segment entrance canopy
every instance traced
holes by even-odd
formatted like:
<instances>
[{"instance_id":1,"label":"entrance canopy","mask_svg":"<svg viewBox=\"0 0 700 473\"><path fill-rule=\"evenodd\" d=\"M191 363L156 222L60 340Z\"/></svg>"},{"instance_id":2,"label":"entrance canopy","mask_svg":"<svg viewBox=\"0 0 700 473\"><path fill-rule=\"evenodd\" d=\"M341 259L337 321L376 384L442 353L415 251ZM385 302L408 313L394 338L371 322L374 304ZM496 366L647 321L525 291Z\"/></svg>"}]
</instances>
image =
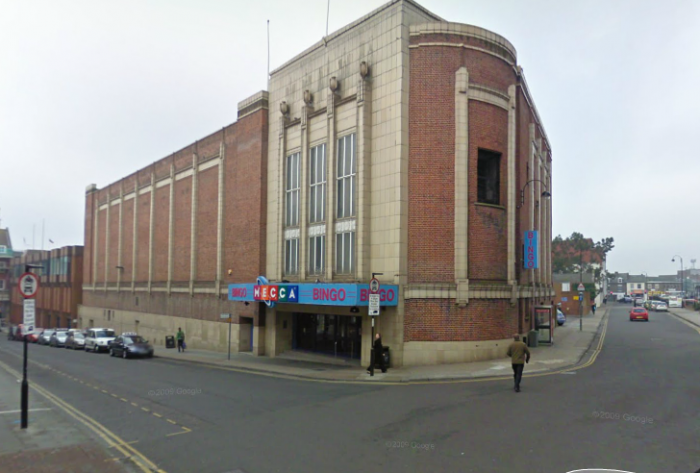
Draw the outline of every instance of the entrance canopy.
<instances>
[{"instance_id":1,"label":"entrance canopy","mask_svg":"<svg viewBox=\"0 0 700 473\"><path fill-rule=\"evenodd\" d=\"M369 284L325 284L303 283L281 283L275 284L269 283L261 276L256 284L229 284L228 299L232 301L265 302L270 306L279 303L320 305L339 306L369 306ZM397 285L382 285L379 292L381 306L397 306L399 291Z\"/></svg>"}]
</instances>

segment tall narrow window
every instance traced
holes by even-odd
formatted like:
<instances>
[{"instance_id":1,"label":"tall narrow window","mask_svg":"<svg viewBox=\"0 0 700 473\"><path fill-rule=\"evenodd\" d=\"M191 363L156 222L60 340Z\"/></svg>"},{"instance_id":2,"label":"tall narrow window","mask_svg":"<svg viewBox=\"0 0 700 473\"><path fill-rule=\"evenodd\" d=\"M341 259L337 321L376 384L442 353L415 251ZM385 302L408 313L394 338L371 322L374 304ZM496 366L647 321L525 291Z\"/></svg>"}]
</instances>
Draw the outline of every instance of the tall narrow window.
<instances>
[{"instance_id":1,"label":"tall narrow window","mask_svg":"<svg viewBox=\"0 0 700 473\"><path fill-rule=\"evenodd\" d=\"M285 275L291 275L298 274L299 250L299 238L289 239L285 240Z\"/></svg>"},{"instance_id":2,"label":"tall narrow window","mask_svg":"<svg viewBox=\"0 0 700 473\"><path fill-rule=\"evenodd\" d=\"M479 149L478 154L478 166L477 173L478 177L477 194L477 202L500 205L500 166L501 154L499 153Z\"/></svg>"},{"instance_id":3,"label":"tall narrow window","mask_svg":"<svg viewBox=\"0 0 700 473\"><path fill-rule=\"evenodd\" d=\"M311 148L310 153L309 167L310 175L309 181L310 185L309 194L309 223L323 222L325 217L326 172L326 145L324 144L318 146Z\"/></svg>"},{"instance_id":4,"label":"tall narrow window","mask_svg":"<svg viewBox=\"0 0 700 473\"><path fill-rule=\"evenodd\" d=\"M353 217L356 213L355 206L356 180L355 138L355 133L338 139L337 164L337 218Z\"/></svg>"},{"instance_id":5,"label":"tall narrow window","mask_svg":"<svg viewBox=\"0 0 700 473\"><path fill-rule=\"evenodd\" d=\"M351 274L354 270L354 258L355 232L336 233L336 272L339 274Z\"/></svg>"},{"instance_id":6,"label":"tall narrow window","mask_svg":"<svg viewBox=\"0 0 700 473\"><path fill-rule=\"evenodd\" d=\"M309 274L320 274L324 272L325 264L325 235L318 236L310 237L308 254L309 258Z\"/></svg>"},{"instance_id":7,"label":"tall narrow window","mask_svg":"<svg viewBox=\"0 0 700 473\"><path fill-rule=\"evenodd\" d=\"M297 226L299 223L299 201L300 179L299 169L300 163L300 154L296 153L287 157L286 168L286 182L285 186L286 192L286 211L285 222L286 226Z\"/></svg>"}]
</instances>

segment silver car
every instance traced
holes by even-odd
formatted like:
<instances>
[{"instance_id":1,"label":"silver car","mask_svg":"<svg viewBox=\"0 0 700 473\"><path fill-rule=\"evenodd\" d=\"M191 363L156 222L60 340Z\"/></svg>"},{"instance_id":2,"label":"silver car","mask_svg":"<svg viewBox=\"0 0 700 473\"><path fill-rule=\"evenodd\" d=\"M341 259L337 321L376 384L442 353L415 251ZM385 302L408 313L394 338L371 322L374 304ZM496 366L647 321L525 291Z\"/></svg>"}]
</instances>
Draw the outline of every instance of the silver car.
<instances>
[{"instance_id":1,"label":"silver car","mask_svg":"<svg viewBox=\"0 0 700 473\"><path fill-rule=\"evenodd\" d=\"M81 331L73 330L69 332L68 337L64 346L68 349L84 349L85 345L85 336Z\"/></svg>"},{"instance_id":2,"label":"silver car","mask_svg":"<svg viewBox=\"0 0 700 473\"><path fill-rule=\"evenodd\" d=\"M654 310L657 311L668 311L668 307L666 303L660 302L654 306Z\"/></svg>"},{"instance_id":3,"label":"silver car","mask_svg":"<svg viewBox=\"0 0 700 473\"><path fill-rule=\"evenodd\" d=\"M55 331L55 329L45 329L39 337L37 343L41 345L48 345L50 341L51 337Z\"/></svg>"},{"instance_id":4,"label":"silver car","mask_svg":"<svg viewBox=\"0 0 700 473\"><path fill-rule=\"evenodd\" d=\"M51 336L49 342L49 346L56 347L64 347L68 336L68 329L57 329Z\"/></svg>"}]
</instances>

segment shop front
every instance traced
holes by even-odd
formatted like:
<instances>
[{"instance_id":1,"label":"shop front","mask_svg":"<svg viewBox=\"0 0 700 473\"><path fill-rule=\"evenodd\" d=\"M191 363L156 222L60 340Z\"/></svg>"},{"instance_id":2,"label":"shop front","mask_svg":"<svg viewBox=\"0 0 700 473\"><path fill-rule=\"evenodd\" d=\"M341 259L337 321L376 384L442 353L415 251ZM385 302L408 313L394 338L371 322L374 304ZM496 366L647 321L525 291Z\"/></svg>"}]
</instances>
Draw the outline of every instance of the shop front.
<instances>
[{"instance_id":1,"label":"shop front","mask_svg":"<svg viewBox=\"0 0 700 473\"><path fill-rule=\"evenodd\" d=\"M286 336L279 333L270 334L271 339L288 336L289 344L279 344L295 350L324 354L351 359L362 359L362 346L369 346L369 332L363 334L363 326L369 327L368 312L370 288L367 284L272 283L260 276L254 284L229 284L229 301L258 302L263 303L280 317L291 322L291 330ZM398 303L398 285L383 285L379 291L381 307L396 307ZM286 332L287 323L283 322L279 327L275 324L268 324L268 330Z\"/></svg>"}]
</instances>

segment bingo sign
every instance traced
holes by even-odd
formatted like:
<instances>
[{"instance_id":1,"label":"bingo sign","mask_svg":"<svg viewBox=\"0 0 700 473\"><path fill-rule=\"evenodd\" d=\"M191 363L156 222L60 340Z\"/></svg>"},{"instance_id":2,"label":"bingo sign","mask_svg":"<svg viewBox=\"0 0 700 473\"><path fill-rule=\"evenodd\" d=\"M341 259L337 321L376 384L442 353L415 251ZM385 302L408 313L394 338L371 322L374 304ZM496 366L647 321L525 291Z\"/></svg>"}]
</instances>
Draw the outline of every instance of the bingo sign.
<instances>
[{"instance_id":1,"label":"bingo sign","mask_svg":"<svg viewBox=\"0 0 700 473\"><path fill-rule=\"evenodd\" d=\"M524 269L538 269L538 231L526 231L524 234Z\"/></svg>"},{"instance_id":2,"label":"bingo sign","mask_svg":"<svg viewBox=\"0 0 700 473\"><path fill-rule=\"evenodd\" d=\"M340 306L368 306L371 292L369 284L323 284L301 283L271 283L262 276L257 278L256 284L229 284L229 301L264 302L267 306L272 308L278 303L306 304ZM398 306L398 285L383 285L378 293L382 305L391 306Z\"/></svg>"}]
</instances>

